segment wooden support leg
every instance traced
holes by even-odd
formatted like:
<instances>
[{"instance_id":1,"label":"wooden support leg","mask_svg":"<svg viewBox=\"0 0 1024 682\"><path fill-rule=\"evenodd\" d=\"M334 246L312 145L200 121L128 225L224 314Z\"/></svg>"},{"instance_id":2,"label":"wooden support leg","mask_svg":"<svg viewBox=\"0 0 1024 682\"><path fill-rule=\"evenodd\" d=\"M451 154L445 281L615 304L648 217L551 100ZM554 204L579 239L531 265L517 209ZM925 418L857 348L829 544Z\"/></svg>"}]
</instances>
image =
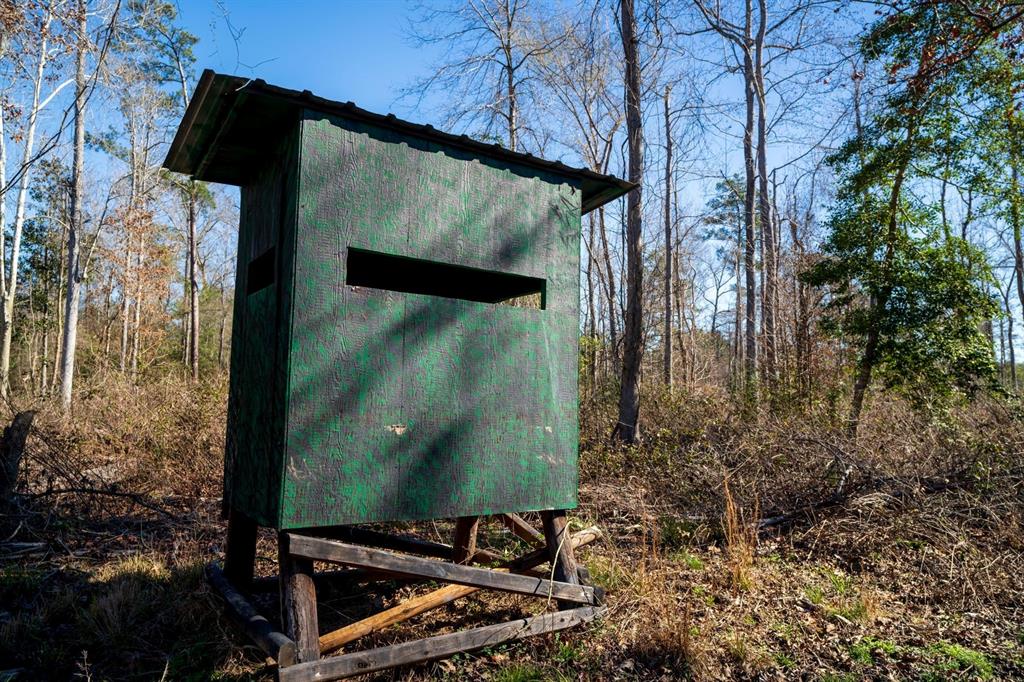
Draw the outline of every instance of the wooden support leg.
<instances>
[{"instance_id":1,"label":"wooden support leg","mask_svg":"<svg viewBox=\"0 0 1024 682\"><path fill-rule=\"evenodd\" d=\"M543 547L545 544L543 534L539 532L518 515L513 513L503 513L498 516L504 524L515 535L526 542L536 547Z\"/></svg>"},{"instance_id":2,"label":"wooden support leg","mask_svg":"<svg viewBox=\"0 0 1024 682\"><path fill-rule=\"evenodd\" d=\"M248 590L252 582L254 572L258 525L251 518L231 508L228 513L228 519L227 538L225 551L224 574L239 590Z\"/></svg>"},{"instance_id":3,"label":"wooden support leg","mask_svg":"<svg viewBox=\"0 0 1024 682\"><path fill-rule=\"evenodd\" d=\"M573 584L580 584L572 543L567 525L567 518L564 510L541 511L543 527L549 558L554 569L553 577L557 581ZM559 602L560 608L572 608L571 602Z\"/></svg>"},{"instance_id":4,"label":"wooden support leg","mask_svg":"<svg viewBox=\"0 0 1024 682\"><path fill-rule=\"evenodd\" d=\"M456 522L452 561L459 564L466 563L476 554L476 543L479 524L479 517L475 516L457 517Z\"/></svg>"},{"instance_id":5,"label":"wooden support leg","mask_svg":"<svg viewBox=\"0 0 1024 682\"><path fill-rule=\"evenodd\" d=\"M295 557L290 554L289 537L287 533L281 532L279 536L279 557L282 607L282 620L289 638L295 642L297 659L299 663L319 660L320 651L317 613L316 592L313 576L313 561L307 558Z\"/></svg>"}]
</instances>

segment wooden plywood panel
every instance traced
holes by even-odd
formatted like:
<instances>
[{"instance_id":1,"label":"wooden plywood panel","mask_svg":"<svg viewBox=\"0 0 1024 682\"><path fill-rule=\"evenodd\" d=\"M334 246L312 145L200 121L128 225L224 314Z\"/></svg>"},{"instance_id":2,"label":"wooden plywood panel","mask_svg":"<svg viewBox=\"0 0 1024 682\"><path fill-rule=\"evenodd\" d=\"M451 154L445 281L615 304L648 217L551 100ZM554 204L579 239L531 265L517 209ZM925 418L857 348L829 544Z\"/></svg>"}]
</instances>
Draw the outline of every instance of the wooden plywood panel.
<instances>
[{"instance_id":1,"label":"wooden plywood panel","mask_svg":"<svg viewBox=\"0 0 1024 682\"><path fill-rule=\"evenodd\" d=\"M225 468L225 498L231 506L263 525L276 526L279 520L284 441L286 347L282 327L287 324L290 287L291 238L294 232L294 217L297 138L284 144L282 156L267 165L253 184L242 188L237 269Z\"/></svg>"},{"instance_id":2,"label":"wooden plywood panel","mask_svg":"<svg viewBox=\"0 0 1024 682\"><path fill-rule=\"evenodd\" d=\"M397 138L395 133L317 115L304 122L295 263L294 308L289 349L287 448L281 526L294 527L572 507L576 506L578 274L580 191L568 185L551 183L516 169L465 160L452 150ZM346 254L349 247L545 279L544 311L345 285Z\"/></svg>"}]
</instances>

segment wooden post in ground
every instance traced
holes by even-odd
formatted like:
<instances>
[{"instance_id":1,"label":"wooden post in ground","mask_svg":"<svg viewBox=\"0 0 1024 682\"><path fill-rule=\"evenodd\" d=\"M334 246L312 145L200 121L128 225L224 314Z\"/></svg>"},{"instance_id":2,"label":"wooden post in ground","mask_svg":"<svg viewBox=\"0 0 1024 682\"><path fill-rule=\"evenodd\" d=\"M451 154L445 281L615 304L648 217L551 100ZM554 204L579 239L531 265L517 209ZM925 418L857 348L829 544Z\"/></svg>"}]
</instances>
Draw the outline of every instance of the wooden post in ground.
<instances>
[{"instance_id":1,"label":"wooden post in ground","mask_svg":"<svg viewBox=\"0 0 1024 682\"><path fill-rule=\"evenodd\" d=\"M554 510L550 511L542 511L543 530L547 546L548 555L554 570L553 577L557 581L573 584L580 584L572 543L567 525L567 518L564 510ZM560 608L570 608L574 605L570 602L559 601Z\"/></svg>"},{"instance_id":2,"label":"wooden post in ground","mask_svg":"<svg viewBox=\"0 0 1024 682\"><path fill-rule=\"evenodd\" d=\"M228 580L232 582L237 589L248 590L252 582L254 571L258 524L250 518L234 509L230 509L228 515L228 525L225 552L224 573Z\"/></svg>"},{"instance_id":3,"label":"wooden post in ground","mask_svg":"<svg viewBox=\"0 0 1024 682\"><path fill-rule=\"evenodd\" d=\"M479 516L465 516L456 519L452 561L459 564L466 563L476 554L476 544L479 522Z\"/></svg>"},{"instance_id":4,"label":"wooden post in ground","mask_svg":"<svg viewBox=\"0 0 1024 682\"><path fill-rule=\"evenodd\" d=\"M289 534L285 532L279 532L279 559L281 587L281 600L282 620L288 637L295 642L297 659L299 663L319 660L320 653L315 584L313 578L313 559L292 556L290 552Z\"/></svg>"}]
</instances>

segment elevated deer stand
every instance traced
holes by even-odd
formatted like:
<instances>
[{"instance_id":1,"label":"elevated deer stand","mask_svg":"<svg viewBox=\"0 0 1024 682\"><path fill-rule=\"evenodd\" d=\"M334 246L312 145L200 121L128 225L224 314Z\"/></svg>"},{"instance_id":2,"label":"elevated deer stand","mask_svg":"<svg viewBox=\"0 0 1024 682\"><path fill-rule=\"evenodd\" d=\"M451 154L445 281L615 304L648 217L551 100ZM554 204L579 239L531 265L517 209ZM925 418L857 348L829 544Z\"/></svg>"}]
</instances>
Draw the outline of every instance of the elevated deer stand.
<instances>
[{"instance_id":1,"label":"elevated deer stand","mask_svg":"<svg viewBox=\"0 0 1024 682\"><path fill-rule=\"evenodd\" d=\"M210 581L224 597L232 613L262 650L277 661L281 681L332 680L445 657L533 635L560 630L590 621L603 611L601 590L586 584L584 571L576 567L572 550L599 537L595 528L569 536L563 511L542 512L544 532L540 533L513 513L498 516L516 535L537 546L535 550L503 563L493 553L475 548L479 517L457 518L452 546L353 527L320 528L306 532L283 531L278 534L282 621L287 632L277 632L244 596L253 583L257 524L238 513L230 515L224 571L213 562L207 568ZM469 595L481 588L532 596L557 603L560 610L526 618L333 657L320 657L367 635ZM323 635L319 635L314 560L339 564L350 570L334 577L429 580L450 584ZM553 567L553 580L532 569L549 561ZM505 564L499 568L481 568L470 564Z\"/></svg>"},{"instance_id":2,"label":"elevated deer stand","mask_svg":"<svg viewBox=\"0 0 1024 682\"><path fill-rule=\"evenodd\" d=\"M329 679L420 661L574 625L598 615L600 596L578 573L563 511L577 505L578 461L579 264L581 216L634 187L618 179L527 155L266 83L205 71L164 162L169 170L242 187L234 303L224 485L229 534L224 572L212 565L210 576L260 645L278 661L282 679ZM321 660L320 653L482 588L531 595L559 604L559 612ZM440 581L449 585L332 633L319 636L314 561L343 565L342 575ZM277 632L243 595L252 582L257 526L278 530L283 633ZM478 519L496 515L536 549L507 563L475 546ZM366 530L362 524L456 518L451 546ZM533 529L515 513L541 511L544 529ZM533 571L544 562L552 562L547 574Z\"/></svg>"}]
</instances>

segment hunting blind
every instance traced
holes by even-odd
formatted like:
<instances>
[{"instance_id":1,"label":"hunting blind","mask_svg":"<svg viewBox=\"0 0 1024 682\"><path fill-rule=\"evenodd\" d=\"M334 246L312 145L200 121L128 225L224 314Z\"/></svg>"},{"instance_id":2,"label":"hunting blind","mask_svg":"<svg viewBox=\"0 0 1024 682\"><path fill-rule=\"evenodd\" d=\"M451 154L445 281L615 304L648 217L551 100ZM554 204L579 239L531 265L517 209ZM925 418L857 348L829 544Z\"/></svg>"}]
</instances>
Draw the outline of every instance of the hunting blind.
<instances>
[{"instance_id":1,"label":"hunting blind","mask_svg":"<svg viewBox=\"0 0 1024 682\"><path fill-rule=\"evenodd\" d=\"M356 524L460 517L454 544L433 553L466 564L474 562L476 518L498 514L524 538L533 530L515 513L542 510L551 560L568 571L572 546L564 541L564 512L577 504L579 271L581 215L629 191L629 183L364 110L262 82L205 71L164 164L196 179L241 186L241 204L233 322L224 499L230 527L225 570L233 584L249 585L256 526L280 530L286 602L290 577L310 573L313 558L410 575L387 562L414 558L389 552L356 561L335 551L343 540L421 554L431 544L358 528ZM297 659L322 666L332 659L313 658L308 624L288 622ZM421 562L475 573L460 584L478 586L484 572L508 579L525 577L417 558ZM593 611L593 592L572 574L546 584L572 586ZM574 624L545 625L538 632Z\"/></svg>"}]
</instances>

